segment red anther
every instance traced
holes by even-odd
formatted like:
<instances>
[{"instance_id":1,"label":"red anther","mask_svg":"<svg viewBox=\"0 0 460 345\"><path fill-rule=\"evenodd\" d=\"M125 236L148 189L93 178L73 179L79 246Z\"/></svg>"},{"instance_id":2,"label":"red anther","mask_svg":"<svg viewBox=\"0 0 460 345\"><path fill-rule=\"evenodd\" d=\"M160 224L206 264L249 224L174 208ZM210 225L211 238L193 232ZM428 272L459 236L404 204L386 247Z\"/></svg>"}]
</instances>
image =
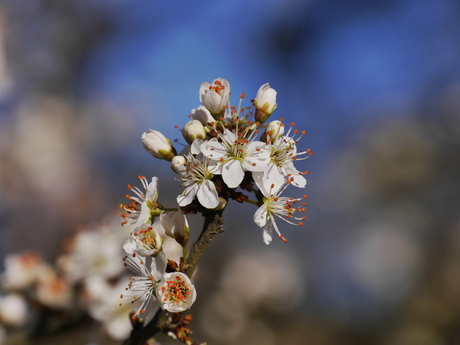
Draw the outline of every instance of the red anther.
<instances>
[{"instance_id":1,"label":"red anther","mask_svg":"<svg viewBox=\"0 0 460 345\"><path fill-rule=\"evenodd\" d=\"M123 226L125 225L129 222L125 221L120 224Z\"/></svg>"},{"instance_id":2,"label":"red anther","mask_svg":"<svg viewBox=\"0 0 460 345\"><path fill-rule=\"evenodd\" d=\"M132 253L132 257L136 257L136 253Z\"/></svg>"},{"instance_id":3,"label":"red anther","mask_svg":"<svg viewBox=\"0 0 460 345\"><path fill-rule=\"evenodd\" d=\"M249 125L252 125L253 123L250 119L248 122Z\"/></svg>"},{"instance_id":4,"label":"red anther","mask_svg":"<svg viewBox=\"0 0 460 345\"><path fill-rule=\"evenodd\" d=\"M134 236L138 236L138 233L136 232L133 233Z\"/></svg>"},{"instance_id":5,"label":"red anther","mask_svg":"<svg viewBox=\"0 0 460 345\"><path fill-rule=\"evenodd\" d=\"M311 152L311 149L308 148L306 151L307 153Z\"/></svg>"},{"instance_id":6,"label":"red anther","mask_svg":"<svg viewBox=\"0 0 460 345\"><path fill-rule=\"evenodd\" d=\"M299 226L303 226L305 224L303 222L299 222L298 224Z\"/></svg>"},{"instance_id":7,"label":"red anther","mask_svg":"<svg viewBox=\"0 0 460 345\"><path fill-rule=\"evenodd\" d=\"M177 125L175 125L174 128L177 129L180 127Z\"/></svg>"},{"instance_id":8,"label":"red anther","mask_svg":"<svg viewBox=\"0 0 460 345\"><path fill-rule=\"evenodd\" d=\"M301 203L302 206L306 206L308 204L304 203Z\"/></svg>"},{"instance_id":9,"label":"red anther","mask_svg":"<svg viewBox=\"0 0 460 345\"><path fill-rule=\"evenodd\" d=\"M143 314L147 311L144 309L143 309L141 310L141 314Z\"/></svg>"},{"instance_id":10,"label":"red anther","mask_svg":"<svg viewBox=\"0 0 460 345\"><path fill-rule=\"evenodd\" d=\"M303 174L309 174L309 171L304 171Z\"/></svg>"},{"instance_id":11,"label":"red anther","mask_svg":"<svg viewBox=\"0 0 460 345\"><path fill-rule=\"evenodd\" d=\"M284 118L280 118L279 121L282 121L280 122L284 121Z\"/></svg>"},{"instance_id":12,"label":"red anther","mask_svg":"<svg viewBox=\"0 0 460 345\"><path fill-rule=\"evenodd\" d=\"M128 184L127 187L128 189L132 190L133 189L132 185Z\"/></svg>"},{"instance_id":13,"label":"red anther","mask_svg":"<svg viewBox=\"0 0 460 345\"><path fill-rule=\"evenodd\" d=\"M129 216L125 214L122 214L121 217L125 219Z\"/></svg>"},{"instance_id":14,"label":"red anther","mask_svg":"<svg viewBox=\"0 0 460 345\"><path fill-rule=\"evenodd\" d=\"M305 195L304 194L303 199L307 199L308 197L309 196Z\"/></svg>"},{"instance_id":15,"label":"red anther","mask_svg":"<svg viewBox=\"0 0 460 345\"><path fill-rule=\"evenodd\" d=\"M308 155L311 156L315 154L313 152L309 152Z\"/></svg>"},{"instance_id":16,"label":"red anther","mask_svg":"<svg viewBox=\"0 0 460 345\"><path fill-rule=\"evenodd\" d=\"M306 134L306 131L304 130L300 133L304 135Z\"/></svg>"},{"instance_id":17,"label":"red anther","mask_svg":"<svg viewBox=\"0 0 460 345\"><path fill-rule=\"evenodd\" d=\"M277 198L276 196L273 200L276 202L279 200L278 196Z\"/></svg>"},{"instance_id":18,"label":"red anther","mask_svg":"<svg viewBox=\"0 0 460 345\"><path fill-rule=\"evenodd\" d=\"M253 163L250 165L255 166L256 166L256 163Z\"/></svg>"},{"instance_id":19,"label":"red anther","mask_svg":"<svg viewBox=\"0 0 460 345\"><path fill-rule=\"evenodd\" d=\"M272 188L276 187L275 186L272 182L271 187Z\"/></svg>"},{"instance_id":20,"label":"red anther","mask_svg":"<svg viewBox=\"0 0 460 345\"><path fill-rule=\"evenodd\" d=\"M208 88L211 90L212 90L212 86L211 84Z\"/></svg>"},{"instance_id":21,"label":"red anther","mask_svg":"<svg viewBox=\"0 0 460 345\"><path fill-rule=\"evenodd\" d=\"M300 219L303 220L307 219L306 218L306 216L304 216Z\"/></svg>"},{"instance_id":22,"label":"red anther","mask_svg":"<svg viewBox=\"0 0 460 345\"><path fill-rule=\"evenodd\" d=\"M122 294L120 294L120 298L123 298L124 295Z\"/></svg>"},{"instance_id":23,"label":"red anther","mask_svg":"<svg viewBox=\"0 0 460 345\"><path fill-rule=\"evenodd\" d=\"M288 242L288 239L285 238L281 235L279 235L279 237L282 241L283 239L283 242L286 242L284 243Z\"/></svg>"},{"instance_id":24,"label":"red anther","mask_svg":"<svg viewBox=\"0 0 460 345\"><path fill-rule=\"evenodd\" d=\"M307 210L305 208L301 208L301 211L304 212Z\"/></svg>"},{"instance_id":25,"label":"red anther","mask_svg":"<svg viewBox=\"0 0 460 345\"><path fill-rule=\"evenodd\" d=\"M224 162L224 158L220 158L220 160L219 158L220 162L224 163L222 162Z\"/></svg>"},{"instance_id":26,"label":"red anther","mask_svg":"<svg viewBox=\"0 0 460 345\"><path fill-rule=\"evenodd\" d=\"M243 99L244 99L246 95L243 91L243 93L241 93L240 98Z\"/></svg>"},{"instance_id":27,"label":"red anther","mask_svg":"<svg viewBox=\"0 0 460 345\"><path fill-rule=\"evenodd\" d=\"M292 127L296 124L293 122L291 122L290 125Z\"/></svg>"},{"instance_id":28,"label":"red anther","mask_svg":"<svg viewBox=\"0 0 460 345\"><path fill-rule=\"evenodd\" d=\"M147 230L150 231L154 228L150 226L150 228L149 226Z\"/></svg>"}]
</instances>

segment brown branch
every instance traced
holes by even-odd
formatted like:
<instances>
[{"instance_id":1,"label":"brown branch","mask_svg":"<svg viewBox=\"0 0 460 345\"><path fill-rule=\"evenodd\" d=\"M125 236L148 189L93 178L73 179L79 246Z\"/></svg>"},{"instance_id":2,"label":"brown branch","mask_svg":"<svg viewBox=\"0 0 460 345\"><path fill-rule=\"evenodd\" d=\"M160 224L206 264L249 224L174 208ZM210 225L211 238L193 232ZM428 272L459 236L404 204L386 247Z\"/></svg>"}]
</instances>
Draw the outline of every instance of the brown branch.
<instances>
[{"instance_id":1,"label":"brown branch","mask_svg":"<svg viewBox=\"0 0 460 345\"><path fill-rule=\"evenodd\" d=\"M204 214L205 219L200 236L193 246L188 257L187 264L186 275L191 278L200 260L213 238L213 236L224 231L221 227L222 225L222 211L210 211ZM175 328L176 325L172 323L172 317L173 313L159 309L152 320L144 327L142 323L135 325L132 331L129 339L124 342L124 345L143 345L156 334L160 332L167 333Z\"/></svg>"}]
</instances>

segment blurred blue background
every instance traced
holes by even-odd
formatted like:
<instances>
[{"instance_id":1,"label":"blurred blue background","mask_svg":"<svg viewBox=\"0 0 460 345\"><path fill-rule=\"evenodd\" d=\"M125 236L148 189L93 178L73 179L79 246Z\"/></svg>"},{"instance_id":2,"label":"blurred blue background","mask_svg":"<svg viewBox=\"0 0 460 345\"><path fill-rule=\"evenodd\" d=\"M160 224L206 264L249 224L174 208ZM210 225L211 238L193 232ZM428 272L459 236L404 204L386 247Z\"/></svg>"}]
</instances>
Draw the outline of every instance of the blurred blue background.
<instances>
[{"instance_id":1,"label":"blurred blue background","mask_svg":"<svg viewBox=\"0 0 460 345\"><path fill-rule=\"evenodd\" d=\"M308 131L298 146L312 149L316 155L299 163L299 170L309 170L306 192L309 196L306 225L301 228L280 225L288 244L277 241L266 247L246 205L231 205L224 215L226 232L216 238L201 268L200 303L195 329L198 335L213 344L460 344L460 255L460 201L460 3L456 0L327 0L211 1L79 0L53 1L3 0L0 6L1 29L0 66L0 256L33 248L54 261L64 239L79 225L94 222L114 212L136 175L160 176L163 204L172 204L180 190L171 173L167 162L155 160L141 147L140 134L150 128L184 142L174 125L182 126L193 108L199 107L198 90L201 83L221 77L230 81L235 105L238 93L246 92L250 100L266 81L278 92L278 107L271 118L295 122L296 128ZM224 267L232 267L231 261L243 253L256 258L271 251L282 256L301 278L302 293L289 310L257 304L245 324L222 339L211 330L219 312L205 300L219 287L204 275L225 276ZM236 318L220 316L223 324L232 325ZM284 285L274 276L270 282L282 291ZM234 220L234 212L242 212L241 220ZM201 219L194 220L197 233ZM304 193L290 188L289 194Z\"/></svg>"}]
</instances>

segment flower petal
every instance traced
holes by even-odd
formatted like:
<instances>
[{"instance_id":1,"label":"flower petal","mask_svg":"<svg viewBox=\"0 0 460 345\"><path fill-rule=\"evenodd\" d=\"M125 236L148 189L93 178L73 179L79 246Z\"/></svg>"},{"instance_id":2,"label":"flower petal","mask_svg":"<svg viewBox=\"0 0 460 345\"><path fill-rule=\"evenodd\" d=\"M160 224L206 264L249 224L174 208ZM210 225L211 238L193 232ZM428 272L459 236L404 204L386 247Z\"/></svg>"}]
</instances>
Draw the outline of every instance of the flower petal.
<instances>
[{"instance_id":1,"label":"flower petal","mask_svg":"<svg viewBox=\"0 0 460 345\"><path fill-rule=\"evenodd\" d=\"M218 195L215 185L212 181L208 180L204 180L201 184L197 192L197 198L201 205L209 209L212 209L218 206L219 202Z\"/></svg>"},{"instance_id":2,"label":"flower petal","mask_svg":"<svg viewBox=\"0 0 460 345\"><path fill-rule=\"evenodd\" d=\"M266 225L267 221L267 211L265 203L258 208L253 217L254 222L260 227L264 227Z\"/></svg>"},{"instance_id":3,"label":"flower petal","mask_svg":"<svg viewBox=\"0 0 460 345\"><path fill-rule=\"evenodd\" d=\"M229 188L237 188L242 181L244 177L244 170L242 164L237 160L233 159L223 164L222 175L223 180Z\"/></svg>"},{"instance_id":4,"label":"flower petal","mask_svg":"<svg viewBox=\"0 0 460 345\"><path fill-rule=\"evenodd\" d=\"M199 186L195 184L193 184L185 189L182 194L181 194L177 197L177 201L179 206L186 206L190 204L193 200L197 192Z\"/></svg>"}]
</instances>

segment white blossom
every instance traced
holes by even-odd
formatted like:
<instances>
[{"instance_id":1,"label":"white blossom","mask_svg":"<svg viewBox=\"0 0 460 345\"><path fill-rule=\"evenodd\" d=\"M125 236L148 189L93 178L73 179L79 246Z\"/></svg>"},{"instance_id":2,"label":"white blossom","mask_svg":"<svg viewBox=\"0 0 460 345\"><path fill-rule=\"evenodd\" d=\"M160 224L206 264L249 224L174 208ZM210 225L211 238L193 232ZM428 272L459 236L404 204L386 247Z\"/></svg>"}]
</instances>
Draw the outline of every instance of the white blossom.
<instances>
[{"instance_id":1,"label":"white blossom","mask_svg":"<svg viewBox=\"0 0 460 345\"><path fill-rule=\"evenodd\" d=\"M303 198L281 197L279 196L287 187L290 181L288 180L278 186L272 184L268 190L265 186L263 179L263 174L253 174L254 180L263 195L262 199L263 203L255 213L253 219L256 224L263 229L263 239L266 244L269 245L272 239L271 233L275 230L279 238L286 242L287 240L281 234L276 223L276 217L277 217L292 225L303 225L302 221L305 220L305 217L294 217L293 214L298 211L304 212L306 204L302 203L301 207L296 207L295 204L302 199L307 199L305 194ZM298 221L297 223L292 220Z\"/></svg>"},{"instance_id":2,"label":"white blossom","mask_svg":"<svg viewBox=\"0 0 460 345\"><path fill-rule=\"evenodd\" d=\"M130 254L134 253L138 254L142 256L156 256L160 252L162 248L163 240L154 227L146 224L144 224L134 229L131 233L131 237L124 242L123 248L126 253Z\"/></svg>"},{"instance_id":3,"label":"white blossom","mask_svg":"<svg viewBox=\"0 0 460 345\"><path fill-rule=\"evenodd\" d=\"M200 87L199 93L199 97L200 101L210 112L214 116L221 115L224 111L227 104L229 100L230 94L230 85L226 79L217 78L211 84L207 82L203 82Z\"/></svg>"},{"instance_id":4,"label":"white blossom","mask_svg":"<svg viewBox=\"0 0 460 345\"><path fill-rule=\"evenodd\" d=\"M172 273L166 273L158 284L156 290L158 300L162 309L175 313L182 312L190 308L196 299L196 290L190 279L183 273L179 272Z\"/></svg>"},{"instance_id":5,"label":"white blossom","mask_svg":"<svg viewBox=\"0 0 460 345\"><path fill-rule=\"evenodd\" d=\"M180 170L179 179L185 189L177 198L178 206L188 206L196 196L201 205L209 209L217 207L219 203L217 190L212 179L216 170L215 168L209 165L210 160L202 155L195 156L191 153L189 153L185 156L186 162L184 168L177 168ZM194 143L198 141L197 139Z\"/></svg>"},{"instance_id":6,"label":"white blossom","mask_svg":"<svg viewBox=\"0 0 460 345\"><path fill-rule=\"evenodd\" d=\"M267 167L270 152L265 143L258 141L254 141L255 131L248 135L248 130L239 136L236 135L228 129L224 129L224 133L219 135L220 141L216 138L210 140L203 143L200 148L204 155L211 160L210 165L216 166L224 181L229 188L236 188L242 181L244 177L245 171L264 171Z\"/></svg>"},{"instance_id":7,"label":"white blossom","mask_svg":"<svg viewBox=\"0 0 460 345\"><path fill-rule=\"evenodd\" d=\"M134 225L137 227L146 224L152 224L154 217L159 216L161 212L160 206L156 201L158 197L158 177L152 177L152 180L148 185L145 176L138 176L138 178L141 182L145 191L146 192L141 191L138 187L134 187L129 184L127 188L134 193L134 196L126 195L126 198L132 203L128 205L120 205L127 213L121 216L126 219L121 225Z\"/></svg>"}]
</instances>

